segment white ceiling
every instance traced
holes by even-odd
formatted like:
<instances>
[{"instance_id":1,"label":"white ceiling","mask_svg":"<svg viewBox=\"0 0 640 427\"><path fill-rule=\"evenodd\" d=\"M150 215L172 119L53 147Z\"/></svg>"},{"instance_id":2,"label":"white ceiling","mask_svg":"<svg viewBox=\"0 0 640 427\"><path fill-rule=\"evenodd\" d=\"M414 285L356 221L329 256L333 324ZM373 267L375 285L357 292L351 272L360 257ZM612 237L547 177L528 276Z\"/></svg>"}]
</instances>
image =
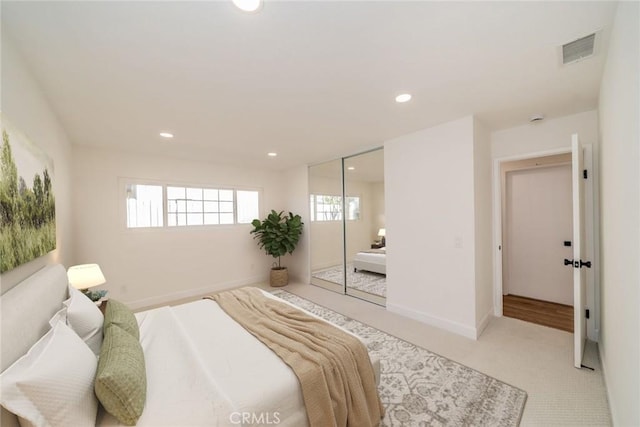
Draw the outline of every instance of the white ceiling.
<instances>
[{"instance_id":1,"label":"white ceiling","mask_svg":"<svg viewBox=\"0 0 640 427\"><path fill-rule=\"evenodd\" d=\"M352 181L362 181L375 183L384 182L384 150L377 149L375 150L366 152L351 156L344 159L345 176L347 185ZM340 180L342 176L342 159L333 159L333 160L311 165L309 173L311 177L316 177L331 178Z\"/></svg>"},{"instance_id":2,"label":"white ceiling","mask_svg":"<svg viewBox=\"0 0 640 427\"><path fill-rule=\"evenodd\" d=\"M74 143L169 155L184 158L278 169L330 159L382 145L385 140L474 113L492 130L524 124L533 113L542 113L551 118L596 108L608 37L616 3L608 2L267 2L258 14L246 14L236 9L230 1L206 2L2 2L2 29L24 57ZM594 57L569 66L559 66L558 46L600 29L598 51ZM396 105L394 96L405 91L413 94L412 102ZM177 136L171 141L161 140L159 131L171 131ZM280 153L277 158L266 158L268 150Z\"/></svg>"}]
</instances>

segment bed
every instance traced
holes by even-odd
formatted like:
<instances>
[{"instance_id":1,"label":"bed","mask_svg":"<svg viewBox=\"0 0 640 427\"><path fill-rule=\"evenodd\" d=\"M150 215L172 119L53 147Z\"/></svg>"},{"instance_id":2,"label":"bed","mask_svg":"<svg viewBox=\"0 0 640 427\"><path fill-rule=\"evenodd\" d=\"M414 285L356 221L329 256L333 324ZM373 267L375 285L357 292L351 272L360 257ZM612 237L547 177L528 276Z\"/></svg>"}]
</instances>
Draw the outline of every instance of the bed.
<instances>
[{"instance_id":1,"label":"bed","mask_svg":"<svg viewBox=\"0 0 640 427\"><path fill-rule=\"evenodd\" d=\"M144 361L143 368L146 379L146 395L142 403L144 407L136 425L160 426L179 425L249 426L256 425L304 426L309 424L300 382L290 367L273 352L229 316L216 301L205 299L172 307L163 307L135 314ZM86 345L78 344L78 337L68 333L69 328L54 321L69 293L65 268L59 265L46 267L2 295L2 341L1 358L3 397L6 377L8 382L14 366L22 362L51 334L69 337L65 348L77 348L84 360L99 364L109 360L103 350L111 336L96 330L81 336ZM50 370L67 369L71 371L57 384L44 384L42 390L55 390L50 395L71 393L65 381L76 381L85 367L81 361L75 362L75 353L56 357L39 357L45 360L47 367L30 368L28 372L46 377ZM91 393L84 393L81 397L65 396L65 401L88 399L82 406L90 415L94 410L95 425L116 426L124 424L96 402L91 381ZM18 426L18 417L2 407L2 426ZM379 379L379 360L371 359L375 387ZM103 348L98 363L91 351L99 340ZM106 310L118 308L116 302L108 301ZM44 355L53 347L47 343ZM278 299L266 292L268 299ZM120 326L108 329L121 331Z\"/></svg>"},{"instance_id":2,"label":"bed","mask_svg":"<svg viewBox=\"0 0 640 427\"><path fill-rule=\"evenodd\" d=\"M386 247L382 247L384 248L361 251L356 254L353 261L354 271L363 270L386 275Z\"/></svg>"}]
</instances>

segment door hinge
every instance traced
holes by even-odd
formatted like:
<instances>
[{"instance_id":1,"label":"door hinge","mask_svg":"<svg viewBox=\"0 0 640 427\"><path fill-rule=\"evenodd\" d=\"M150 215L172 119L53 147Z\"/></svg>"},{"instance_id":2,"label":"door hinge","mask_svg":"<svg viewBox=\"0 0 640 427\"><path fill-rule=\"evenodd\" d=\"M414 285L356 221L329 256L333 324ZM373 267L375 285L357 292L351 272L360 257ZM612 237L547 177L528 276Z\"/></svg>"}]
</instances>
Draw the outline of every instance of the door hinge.
<instances>
[{"instance_id":1,"label":"door hinge","mask_svg":"<svg viewBox=\"0 0 640 427\"><path fill-rule=\"evenodd\" d=\"M579 268L583 268L581 267L586 266L587 268L591 268L591 261L584 261L580 260L579 264Z\"/></svg>"},{"instance_id":2,"label":"door hinge","mask_svg":"<svg viewBox=\"0 0 640 427\"><path fill-rule=\"evenodd\" d=\"M585 169L583 171L583 177L584 179L588 179L588 171L589 170Z\"/></svg>"},{"instance_id":3,"label":"door hinge","mask_svg":"<svg viewBox=\"0 0 640 427\"><path fill-rule=\"evenodd\" d=\"M590 317L590 310L587 308L585 311L585 315L586 319L589 319Z\"/></svg>"}]
</instances>

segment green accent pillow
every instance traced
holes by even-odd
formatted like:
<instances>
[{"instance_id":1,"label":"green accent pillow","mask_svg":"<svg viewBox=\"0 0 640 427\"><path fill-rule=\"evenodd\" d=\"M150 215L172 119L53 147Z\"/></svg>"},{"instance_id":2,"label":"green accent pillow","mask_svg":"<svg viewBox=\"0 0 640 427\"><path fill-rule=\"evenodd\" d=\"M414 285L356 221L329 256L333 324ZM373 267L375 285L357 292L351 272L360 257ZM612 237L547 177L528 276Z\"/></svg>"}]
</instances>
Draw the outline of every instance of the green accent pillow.
<instances>
[{"instance_id":1,"label":"green accent pillow","mask_svg":"<svg viewBox=\"0 0 640 427\"><path fill-rule=\"evenodd\" d=\"M117 300L109 299L106 303L106 307L104 315L104 321L103 330L106 334L106 330L112 325L116 325L126 331L138 340L139 340L139 327L136 319L132 311L125 305Z\"/></svg>"},{"instance_id":2,"label":"green accent pillow","mask_svg":"<svg viewBox=\"0 0 640 427\"><path fill-rule=\"evenodd\" d=\"M99 359L94 388L96 395L106 411L113 415L122 423L126 425L135 425L143 411L146 400L146 369L143 351L139 341L133 337L126 331L114 323L106 329Z\"/></svg>"}]
</instances>

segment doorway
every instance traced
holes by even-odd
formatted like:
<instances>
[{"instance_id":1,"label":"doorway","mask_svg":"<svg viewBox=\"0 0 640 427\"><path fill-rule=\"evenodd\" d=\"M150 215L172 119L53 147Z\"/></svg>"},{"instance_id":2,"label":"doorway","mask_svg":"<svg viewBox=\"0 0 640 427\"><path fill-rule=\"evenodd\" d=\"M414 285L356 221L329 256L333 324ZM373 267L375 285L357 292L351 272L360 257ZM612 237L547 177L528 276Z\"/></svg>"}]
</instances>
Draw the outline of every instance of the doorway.
<instances>
[{"instance_id":1,"label":"doorway","mask_svg":"<svg viewBox=\"0 0 640 427\"><path fill-rule=\"evenodd\" d=\"M598 178L597 162L594 158L592 146L582 144L578 134L572 134L570 147L557 149L545 152L524 154L511 157L494 159L493 172L493 199L494 203L493 216L494 248L494 315L503 316L504 309L503 296L503 230L505 176L501 165L515 160L531 162L530 166L535 167L539 158L571 153L572 210L573 238L571 245L573 250L571 259L563 258L562 265L573 269L574 366L580 369L586 339L598 341L600 306L598 275L599 271L598 263L590 261L598 258L599 247L598 232L598 212L596 208L598 200Z\"/></svg>"},{"instance_id":2,"label":"doorway","mask_svg":"<svg viewBox=\"0 0 640 427\"><path fill-rule=\"evenodd\" d=\"M563 264L563 259L572 259L572 200L571 155L567 153L501 163L502 187L502 243L502 289L503 315L567 331L573 333L573 270Z\"/></svg>"}]
</instances>

